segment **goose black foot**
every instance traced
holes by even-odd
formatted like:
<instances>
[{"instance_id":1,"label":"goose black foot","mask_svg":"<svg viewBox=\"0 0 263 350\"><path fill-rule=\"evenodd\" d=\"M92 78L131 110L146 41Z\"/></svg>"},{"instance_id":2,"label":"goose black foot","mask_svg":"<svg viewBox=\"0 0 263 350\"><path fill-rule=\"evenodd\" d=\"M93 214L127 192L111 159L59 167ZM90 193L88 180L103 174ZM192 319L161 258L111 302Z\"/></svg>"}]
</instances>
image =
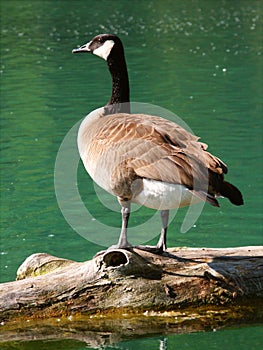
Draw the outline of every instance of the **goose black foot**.
<instances>
[{"instance_id":1,"label":"goose black foot","mask_svg":"<svg viewBox=\"0 0 263 350\"><path fill-rule=\"evenodd\" d=\"M130 250L134 247L132 245L128 243L127 246L123 246L123 247L118 245L117 243L117 245L113 245L106 249L107 250L102 250L96 253L93 257L94 258L95 258L101 255L105 254L105 253L115 249L121 249Z\"/></svg>"},{"instance_id":2,"label":"goose black foot","mask_svg":"<svg viewBox=\"0 0 263 350\"><path fill-rule=\"evenodd\" d=\"M160 246L151 246L147 245L143 246L139 245L134 247L135 248L145 251L155 254L160 255L167 255L167 253L163 248L162 246L158 247Z\"/></svg>"}]
</instances>

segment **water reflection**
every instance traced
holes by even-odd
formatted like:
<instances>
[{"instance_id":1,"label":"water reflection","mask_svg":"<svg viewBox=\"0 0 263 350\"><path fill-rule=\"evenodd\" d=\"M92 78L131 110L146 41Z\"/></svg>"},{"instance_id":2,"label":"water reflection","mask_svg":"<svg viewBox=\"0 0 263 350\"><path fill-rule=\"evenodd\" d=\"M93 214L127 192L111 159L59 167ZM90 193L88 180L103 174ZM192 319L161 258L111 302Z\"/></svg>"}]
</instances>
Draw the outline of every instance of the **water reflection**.
<instances>
[{"instance_id":1,"label":"water reflection","mask_svg":"<svg viewBox=\"0 0 263 350\"><path fill-rule=\"evenodd\" d=\"M234 324L238 321L239 325L252 321L255 325L260 321L261 313L258 307L254 307L254 311L249 307L240 308L236 307L231 310L227 310L223 308L215 310L207 308L199 308L199 311L184 310L173 312L155 313L155 316L151 315L134 316L122 315L109 317L76 315L61 318L57 318L45 320L36 320L28 319L26 322L7 324L2 323L0 337L1 346L8 346L12 341L12 346L24 344L25 348L30 345L30 340L34 339L33 344L50 341L51 350L53 344L67 350L67 343L71 340L69 349L79 349L80 343L93 349L105 347L120 349L133 349L147 347L153 349L174 349L175 345L179 346L184 346L186 340L190 345L194 339L199 339L199 344L198 341L193 349L202 349L204 345L209 343L212 334L217 334L213 337L218 339L220 345L222 341L221 338L224 334L232 333ZM244 347L251 342L252 335L257 333L261 327L250 327L247 331L243 327L243 331L249 334L243 342ZM262 335L256 340L260 342ZM203 331L206 331L208 335L206 337ZM231 343L232 339L227 341Z\"/></svg>"}]
</instances>

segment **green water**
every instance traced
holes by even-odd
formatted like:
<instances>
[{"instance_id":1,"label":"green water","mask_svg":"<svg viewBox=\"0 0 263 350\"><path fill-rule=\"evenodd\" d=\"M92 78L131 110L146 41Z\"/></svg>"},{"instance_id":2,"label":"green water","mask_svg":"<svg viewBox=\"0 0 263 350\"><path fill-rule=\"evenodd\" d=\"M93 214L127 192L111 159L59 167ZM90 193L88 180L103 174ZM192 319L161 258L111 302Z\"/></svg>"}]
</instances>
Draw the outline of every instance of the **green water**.
<instances>
[{"instance_id":1,"label":"green water","mask_svg":"<svg viewBox=\"0 0 263 350\"><path fill-rule=\"evenodd\" d=\"M229 167L228 180L238 186L244 195L245 206L236 208L226 200L220 199L221 207L217 209L206 204L195 225L185 234L179 231L188 209L179 210L169 227L168 246L220 247L254 245L263 245L262 216L263 209L262 196L262 5L260 1L183 0L171 1L65 1L1 0L1 244L1 282L14 280L17 268L28 255L38 252L47 252L54 255L80 261L88 260L101 248L92 237L87 241L67 223L58 206L54 186L54 169L56 157L61 143L68 132L87 113L106 103L110 95L111 82L105 63L96 57L70 54L73 48L88 41L97 33L110 32L118 34L124 42L131 86L131 101L149 103L163 107L177 114L205 142L209 144L209 150L225 161ZM179 347L197 349L205 348L218 349L225 340L225 349L245 349L249 339L249 349L259 349L260 327L249 326L245 328L193 335L170 335L167 340L169 348ZM94 192L93 185L80 164L77 181L83 201L92 214L92 219L87 224L87 230L92 224L93 235L102 234L100 222L113 233L112 244L118 237L120 217L117 204L109 202L118 209L111 210L102 205ZM160 347L158 338L131 341L119 347L131 349L149 345L152 349ZM134 227L155 213L147 209L140 209L133 213L130 225ZM149 226L141 233L143 241L153 235ZM70 348L79 349L85 347L72 341ZM53 349L52 343L45 343L44 349ZM67 348L62 342L54 348ZM31 345L25 342L24 349L30 349ZM230 341L234 336L237 341Z\"/></svg>"}]
</instances>

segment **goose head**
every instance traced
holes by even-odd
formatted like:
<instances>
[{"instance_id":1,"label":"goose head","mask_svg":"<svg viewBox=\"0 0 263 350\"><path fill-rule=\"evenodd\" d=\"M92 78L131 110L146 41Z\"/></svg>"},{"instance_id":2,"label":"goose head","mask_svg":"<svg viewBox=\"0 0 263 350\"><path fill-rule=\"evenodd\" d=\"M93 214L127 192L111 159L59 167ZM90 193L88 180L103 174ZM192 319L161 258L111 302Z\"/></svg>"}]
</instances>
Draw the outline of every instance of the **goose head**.
<instances>
[{"instance_id":1,"label":"goose head","mask_svg":"<svg viewBox=\"0 0 263 350\"><path fill-rule=\"evenodd\" d=\"M72 50L72 53L91 53L100 57L104 59L107 63L112 79L112 92L111 99L104 108L105 114L110 114L120 112L130 113L129 81L123 45L119 37L113 34L101 34L96 36L90 41L86 44Z\"/></svg>"},{"instance_id":2,"label":"goose head","mask_svg":"<svg viewBox=\"0 0 263 350\"><path fill-rule=\"evenodd\" d=\"M86 44L81 46L81 47L72 50L72 53L80 53L82 52L91 53L98 56L102 58L106 61L108 61L108 58L115 53L115 54L119 53L117 54L123 53L123 46L120 39L115 35L111 34L101 34L96 36L90 41Z\"/></svg>"}]
</instances>

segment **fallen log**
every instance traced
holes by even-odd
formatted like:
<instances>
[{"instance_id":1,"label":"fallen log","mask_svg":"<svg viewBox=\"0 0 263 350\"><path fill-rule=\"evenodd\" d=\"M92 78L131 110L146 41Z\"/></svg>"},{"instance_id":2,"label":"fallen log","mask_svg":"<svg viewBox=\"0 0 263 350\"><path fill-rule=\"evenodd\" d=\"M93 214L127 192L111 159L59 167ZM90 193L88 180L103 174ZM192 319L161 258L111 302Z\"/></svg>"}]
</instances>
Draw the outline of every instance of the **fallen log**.
<instances>
[{"instance_id":1,"label":"fallen log","mask_svg":"<svg viewBox=\"0 0 263 350\"><path fill-rule=\"evenodd\" d=\"M117 249L107 251L86 262L76 262L41 253L28 257L18 270L17 281L0 284L0 323L5 326L9 321L16 322L23 320L47 319L53 317L70 317L78 315L93 316L144 315L155 313L177 313L181 310L191 310L194 314L200 306L215 308L239 306L249 306L252 313L258 308L258 300L262 300L263 292L263 246L244 247L220 249L200 248L171 248L166 255L157 255L135 248L127 250Z\"/></svg>"}]
</instances>

